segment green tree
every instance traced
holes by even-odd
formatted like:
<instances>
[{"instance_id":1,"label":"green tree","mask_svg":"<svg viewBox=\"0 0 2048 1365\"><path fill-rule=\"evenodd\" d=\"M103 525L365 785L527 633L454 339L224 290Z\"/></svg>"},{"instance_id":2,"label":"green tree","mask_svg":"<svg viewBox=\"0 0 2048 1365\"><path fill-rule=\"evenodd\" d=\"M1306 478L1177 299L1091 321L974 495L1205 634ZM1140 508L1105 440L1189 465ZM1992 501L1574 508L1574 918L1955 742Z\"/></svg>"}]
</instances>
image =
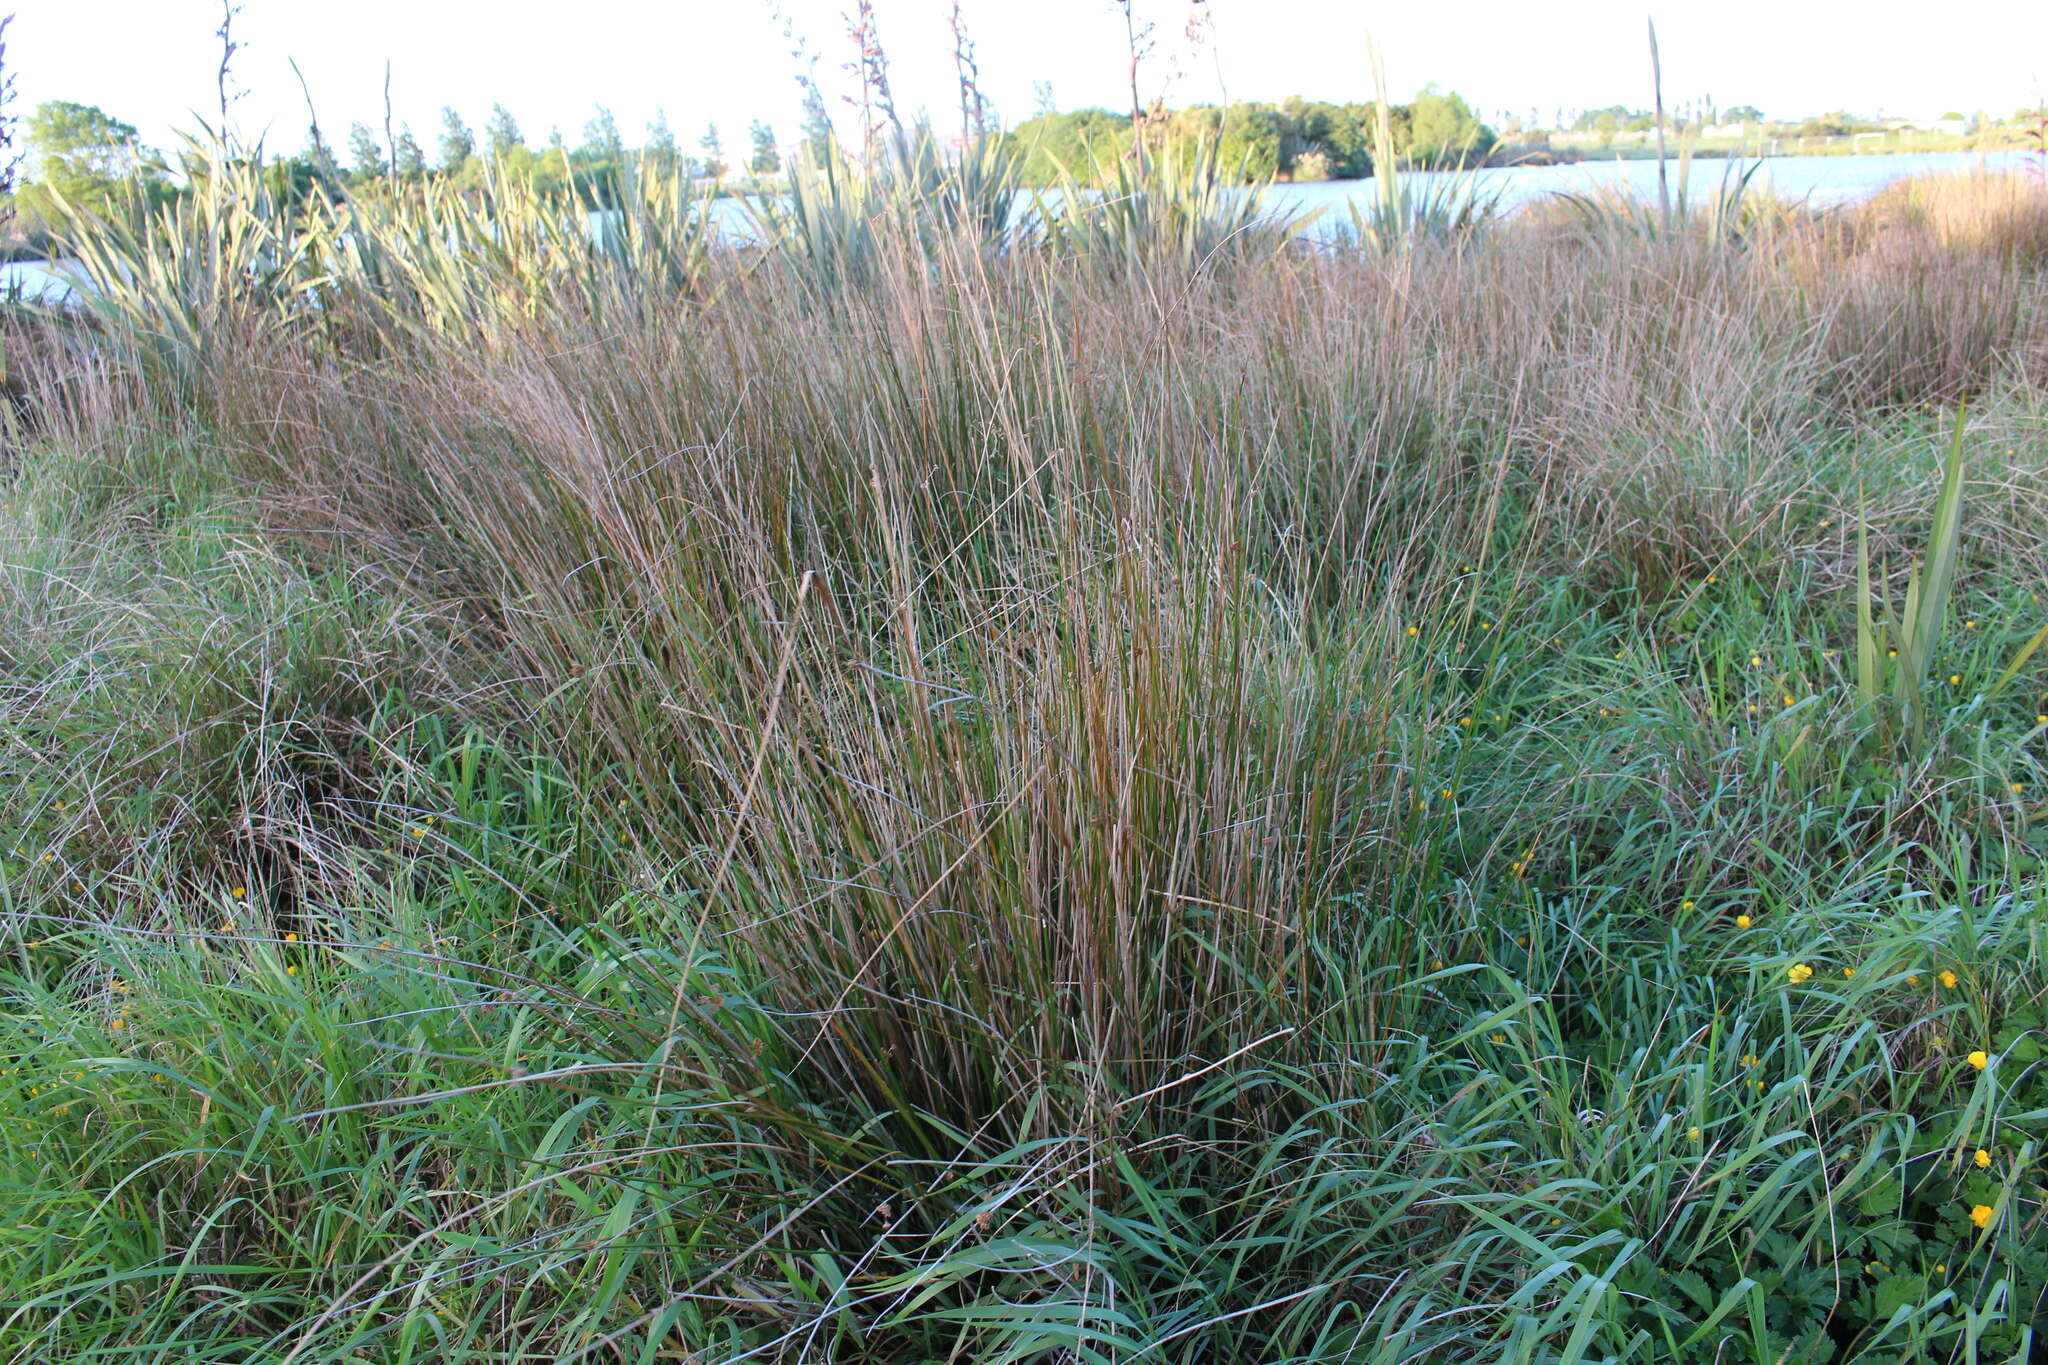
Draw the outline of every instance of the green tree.
<instances>
[{"instance_id":1,"label":"green tree","mask_svg":"<svg viewBox=\"0 0 2048 1365\"><path fill-rule=\"evenodd\" d=\"M1277 109L1283 127L1279 169L1290 176L1312 163L1333 179L1361 178L1371 173L1370 143L1366 130L1373 111L1367 105L1339 105L1291 97Z\"/></svg>"},{"instance_id":2,"label":"green tree","mask_svg":"<svg viewBox=\"0 0 2048 1365\"><path fill-rule=\"evenodd\" d=\"M1641 111L1633 111L1617 103L1602 109L1581 111L1573 122L1572 129L1579 132L1611 133L1620 131L1640 121L1647 127L1654 122L1649 114Z\"/></svg>"},{"instance_id":3,"label":"green tree","mask_svg":"<svg viewBox=\"0 0 2048 1365\"><path fill-rule=\"evenodd\" d=\"M367 125L358 122L351 125L348 142L349 154L357 180L368 180L381 177L387 172L388 166L385 154L373 130Z\"/></svg>"},{"instance_id":4,"label":"green tree","mask_svg":"<svg viewBox=\"0 0 2048 1365\"><path fill-rule=\"evenodd\" d=\"M309 127L308 145L305 157L319 182L330 187L340 182L342 178L341 170L331 148L324 139L317 124Z\"/></svg>"},{"instance_id":5,"label":"green tree","mask_svg":"<svg viewBox=\"0 0 2048 1365\"><path fill-rule=\"evenodd\" d=\"M774 130L767 122L756 120L751 123L749 130L751 149L747 168L756 175L773 175L781 170L781 159Z\"/></svg>"},{"instance_id":6,"label":"green tree","mask_svg":"<svg viewBox=\"0 0 2048 1365\"><path fill-rule=\"evenodd\" d=\"M677 141L664 109L658 109L656 119L647 125L648 138L641 151L641 156L644 163L665 173L677 173L686 169Z\"/></svg>"},{"instance_id":7,"label":"green tree","mask_svg":"<svg viewBox=\"0 0 2048 1365\"><path fill-rule=\"evenodd\" d=\"M625 159L623 138L612 111L601 105L583 130L584 141L571 158L570 162L579 180L579 191L594 206L612 206L618 201L618 189Z\"/></svg>"},{"instance_id":8,"label":"green tree","mask_svg":"<svg viewBox=\"0 0 2048 1365\"><path fill-rule=\"evenodd\" d=\"M1283 131L1282 122L1276 110L1266 105L1238 101L1225 108L1216 137L1217 166L1224 175L1249 181L1268 180L1279 172ZM1207 109L1198 111L1210 120L1214 117L1214 109Z\"/></svg>"},{"instance_id":9,"label":"green tree","mask_svg":"<svg viewBox=\"0 0 2048 1365\"><path fill-rule=\"evenodd\" d=\"M723 180L728 168L724 156L723 144L716 123L708 125L706 133L700 140L699 145L705 155L702 164L703 174L714 181Z\"/></svg>"},{"instance_id":10,"label":"green tree","mask_svg":"<svg viewBox=\"0 0 2048 1365\"><path fill-rule=\"evenodd\" d=\"M834 128L828 111L815 85L807 83L799 135L804 146L814 158L823 156L832 143L834 136Z\"/></svg>"},{"instance_id":11,"label":"green tree","mask_svg":"<svg viewBox=\"0 0 2048 1365\"><path fill-rule=\"evenodd\" d=\"M394 151L395 170L400 178L411 180L424 178L428 163L423 149L407 125L399 133Z\"/></svg>"},{"instance_id":12,"label":"green tree","mask_svg":"<svg viewBox=\"0 0 2048 1365\"><path fill-rule=\"evenodd\" d=\"M1099 181L1110 167L1129 152L1132 146L1131 117L1096 108L1060 113L1042 114L1019 124L1009 137L1021 157L1020 174L1026 183L1041 185L1055 184L1070 176L1085 182Z\"/></svg>"},{"instance_id":13,"label":"green tree","mask_svg":"<svg viewBox=\"0 0 2048 1365\"><path fill-rule=\"evenodd\" d=\"M591 162L616 163L623 154L623 140L614 116L608 108L599 106L593 118L584 127L584 145L580 149Z\"/></svg>"},{"instance_id":14,"label":"green tree","mask_svg":"<svg viewBox=\"0 0 2048 1365\"><path fill-rule=\"evenodd\" d=\"M38 105L23 123L32 178L78 204L101 201L124 183L157 183L162 177L140 143L136 128L103 112L99 107L55 100Z\"/></svg>"},{"instance_id":15,"label":"green tree","mask_svg":"<svg viewBox=\"0 0 2048 1365\"><path fill-rule=\"evenodd\" d=\"M454 107L444 107L441 113L442 128L438 141L441 169L450 174L459 173L474 154L476 143L473 134Z\"/></svg>"},{"instance_id":16,"label":"green tree","mask_svg":"<svg viewBox=\"0 0 2048 1365\"><path fill-rule=\"evenodd\" d=\"M485 144L492 160L502 161L516 150L524 150L524 139L518 125L508 110L501 104L494 103L491 114L485 125Z\"/></svg>"},{"instance_id":17,"label":"green tree","mask_svg":"<svg viewBox=\"0 0 2048 1365\"><path fill-rule=\"evenodd\" d=\"M1742 123L1762 123L1763 113L1753 105L1738 105L1727 110L1724 116L1727 122Z\"/></svg>"},{"instance_id":18,"label":"green tree","mask_svg":"<svg viewBox=\"0 0 2048 1365\"><path fill-rule=\"evenodd\" d=\"M1455 92L1438 92L1433 84L1421 91L1409 107L1409 139L1405 153L1410 160L1422 166L1437 166L1481 163L1496 142L1492 130L1481 123L1465 100Z\"/></svg>"}]
</instances>

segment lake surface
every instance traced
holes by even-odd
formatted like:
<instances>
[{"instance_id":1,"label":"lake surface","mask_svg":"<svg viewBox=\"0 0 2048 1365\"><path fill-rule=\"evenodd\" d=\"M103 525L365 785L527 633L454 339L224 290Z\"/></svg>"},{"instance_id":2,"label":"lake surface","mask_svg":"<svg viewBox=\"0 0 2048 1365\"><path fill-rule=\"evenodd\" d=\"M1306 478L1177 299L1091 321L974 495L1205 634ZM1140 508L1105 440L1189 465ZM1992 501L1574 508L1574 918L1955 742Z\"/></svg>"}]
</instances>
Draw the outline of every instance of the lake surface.
<instances>
[{"instance_id":1,"label":"lake surface","mask_svg":"<svg viewBox=\"0 0 2048 1365\"><path fill-rule=\"evenodd\" d=\"M1978 170L2006 172L2022 169L2027 153L2010 151L1991 153L1891 154L1769 157L1760 161L1698 158L1690 166L1690 192L1696 199L1713 193L1729 178L1756 164L1750 188L1769 191L1783 199L1823 206L1864 200L1898 178ZM1473 174L1480 195L1499 195L1503 208L1514 208L1560 192L1586 193L1618 187L1650 199L1656 195L1657 166L1654 161L1589 160L1562 166L1494 168ZM1320 225L1332 228L1348 220L1347 205L1373 203L1378 190L1374 179L1276 185L1267 192L1267 205L1277 214L1323 211ZM20 290L24 298L60 299L73 289L64 264L27 261L0 264L0 291ZM749 220L738 197L718 199L712 207L723 229L739 237L749 236ZM1445 178L1434 173L1405 173L1404 182L1416 184ZM1679 182L1676 160L1668 167L1675 196Z\"/></svg>"},{"instance_id":2,"label":"lake surface","mask_svg":"<svg viewBox=\"0 0 2048 1365\"><path fill-rule=\"evenodd\" d=\"M2026 153L2011 151L1994 153L1883 154L1828 156L1785 156L1760 159L1695 159L1689 166L1690 194L1696 202L1751 166L1758 167L1750 182L1751 190L1768 190L1781 198L1820 206L1853 202L1870 197L1895 180L1914 176L1961 173L1981 168L1998 173L2021 170ZM1586 161L1565 166L1496 168L1478 171L1472 177L1481 196L1500 195L1503 208L1517 207L1559 192L1586 193L1617 187L1653 200L1657 191L1656 161ZM1325 210L1324 218L1344 218L1348 202L1371 203L1378 192L1375 180L1276 185L1268 192L1268 202L1277 210ZM1444 179L1443 175L1404 173L1403 182L1412 184ZM1667 167L1675 197L1679 182L1676 158Z\"/></svg>"}]
</instances>

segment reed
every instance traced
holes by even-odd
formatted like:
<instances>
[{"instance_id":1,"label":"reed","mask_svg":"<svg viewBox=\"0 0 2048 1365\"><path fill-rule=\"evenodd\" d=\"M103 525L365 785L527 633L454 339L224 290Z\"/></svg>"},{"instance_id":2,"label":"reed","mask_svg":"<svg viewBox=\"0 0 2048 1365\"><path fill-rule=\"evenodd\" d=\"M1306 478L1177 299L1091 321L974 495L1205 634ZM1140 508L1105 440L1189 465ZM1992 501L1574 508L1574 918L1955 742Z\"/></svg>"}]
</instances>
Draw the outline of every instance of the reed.
<instances>
[{"instance_id":1,"label":"reed","mask_svg":"<svg viewBox=\"0 0 2048 1365\"><path fill-rule=\"evenodd\" d=\"M1967 250L1928 225L1789 211L1766 232L1693 231L1682 188L1670 231L1560 231L1555 216L1440 215L1391 176L1383 249L1363 251L1266 220L1202 150L1149 156L1104 194L1025 202L992 143L953 163L910 134L876 165L818 156L733 239L687 186L643 174L607 219L506 186L285 204L222 163L199 201L81 237L91 312L14 320L9 363L36 397L0 509L0 764L17 796L2 857L0 1339L10 1350L280 1360L1441 1360L2026 1358L2042 1292L2038 657L2045 283L2023 253ZM1875 565L1924 540L1929 560L1891 636L1913 648L1912 761L1874 761L1877 644Z\"/></svg>"}]
</instances>

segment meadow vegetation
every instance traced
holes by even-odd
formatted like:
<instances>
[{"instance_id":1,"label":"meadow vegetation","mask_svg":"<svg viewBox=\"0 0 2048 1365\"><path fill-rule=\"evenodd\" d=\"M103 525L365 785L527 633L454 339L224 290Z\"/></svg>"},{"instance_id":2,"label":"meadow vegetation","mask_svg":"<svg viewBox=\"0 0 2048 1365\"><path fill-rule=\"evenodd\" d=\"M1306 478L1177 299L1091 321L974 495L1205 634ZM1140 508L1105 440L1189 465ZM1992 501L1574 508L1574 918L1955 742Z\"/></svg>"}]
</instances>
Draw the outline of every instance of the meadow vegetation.
<instances>
[{"instance_id":1,"label":"meadow vegetation","mask_svg":"<svg viewBox=\"0 0 2048 1365\"><path fill-rule=\"evenodd\" d=\"M678 176L633 176L614 219L514 184L408 187L375 204L280 195L229 159L153 213L79 232L79 305L10 315L5 353L22 392L0 473L0 1344L12 1359L133 1361L1678 1362L2029 1360L2048 1293L2046 856L2048 605L2048 195L2031 181L1929 181L1829 214L1724 193L1657 216L1595 201L1500 214L1397 197L1332 241L1259 218L1199 156L1125 167L1109 192L1019 201L1009 160L903 143L884 170L806 159L746 242L712 233L702 194Z\"/></svg>"}]
</instances>

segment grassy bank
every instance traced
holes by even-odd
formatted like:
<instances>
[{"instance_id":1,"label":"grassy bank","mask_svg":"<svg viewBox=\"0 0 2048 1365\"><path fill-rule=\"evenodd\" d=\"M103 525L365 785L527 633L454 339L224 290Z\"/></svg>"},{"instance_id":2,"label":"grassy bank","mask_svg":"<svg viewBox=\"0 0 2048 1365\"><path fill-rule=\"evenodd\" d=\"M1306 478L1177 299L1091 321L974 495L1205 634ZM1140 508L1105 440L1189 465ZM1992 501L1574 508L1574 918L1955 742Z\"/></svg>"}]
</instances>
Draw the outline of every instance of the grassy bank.
<instances>
[{"instance_id":1,"label":"grassy bank","mask_svg":"<svg viewBox=\"0 0 2048 1365\"><path fill-rule=\"evenodd\" d=\"M1726 204L1667 229L1593 204L1460 228L1397 204L1366 251L1306 247L1172 166L1009 237L1003 168L911 159L891 182L810 173L757 249L712 240L682 189L642 183L620 233L592 242L575 206L424 194L379 210L274 207L226 176L155 226L78 243L102 283L88 316L17 322L8 358L33 395L0 498L0 768L6 776L0 1341L15 1359L387 1361L2026 1360L2044 1294L2044 654L2028 656L2048 575L2048 211L2026 186L1931 185L1826 218ZM1858 688L1859 530L1887 597L1937 536L1941 468L1961 449L1961 528L1923 700L1883 656L1875 699Z\"/></svg>"}]
</instances>

